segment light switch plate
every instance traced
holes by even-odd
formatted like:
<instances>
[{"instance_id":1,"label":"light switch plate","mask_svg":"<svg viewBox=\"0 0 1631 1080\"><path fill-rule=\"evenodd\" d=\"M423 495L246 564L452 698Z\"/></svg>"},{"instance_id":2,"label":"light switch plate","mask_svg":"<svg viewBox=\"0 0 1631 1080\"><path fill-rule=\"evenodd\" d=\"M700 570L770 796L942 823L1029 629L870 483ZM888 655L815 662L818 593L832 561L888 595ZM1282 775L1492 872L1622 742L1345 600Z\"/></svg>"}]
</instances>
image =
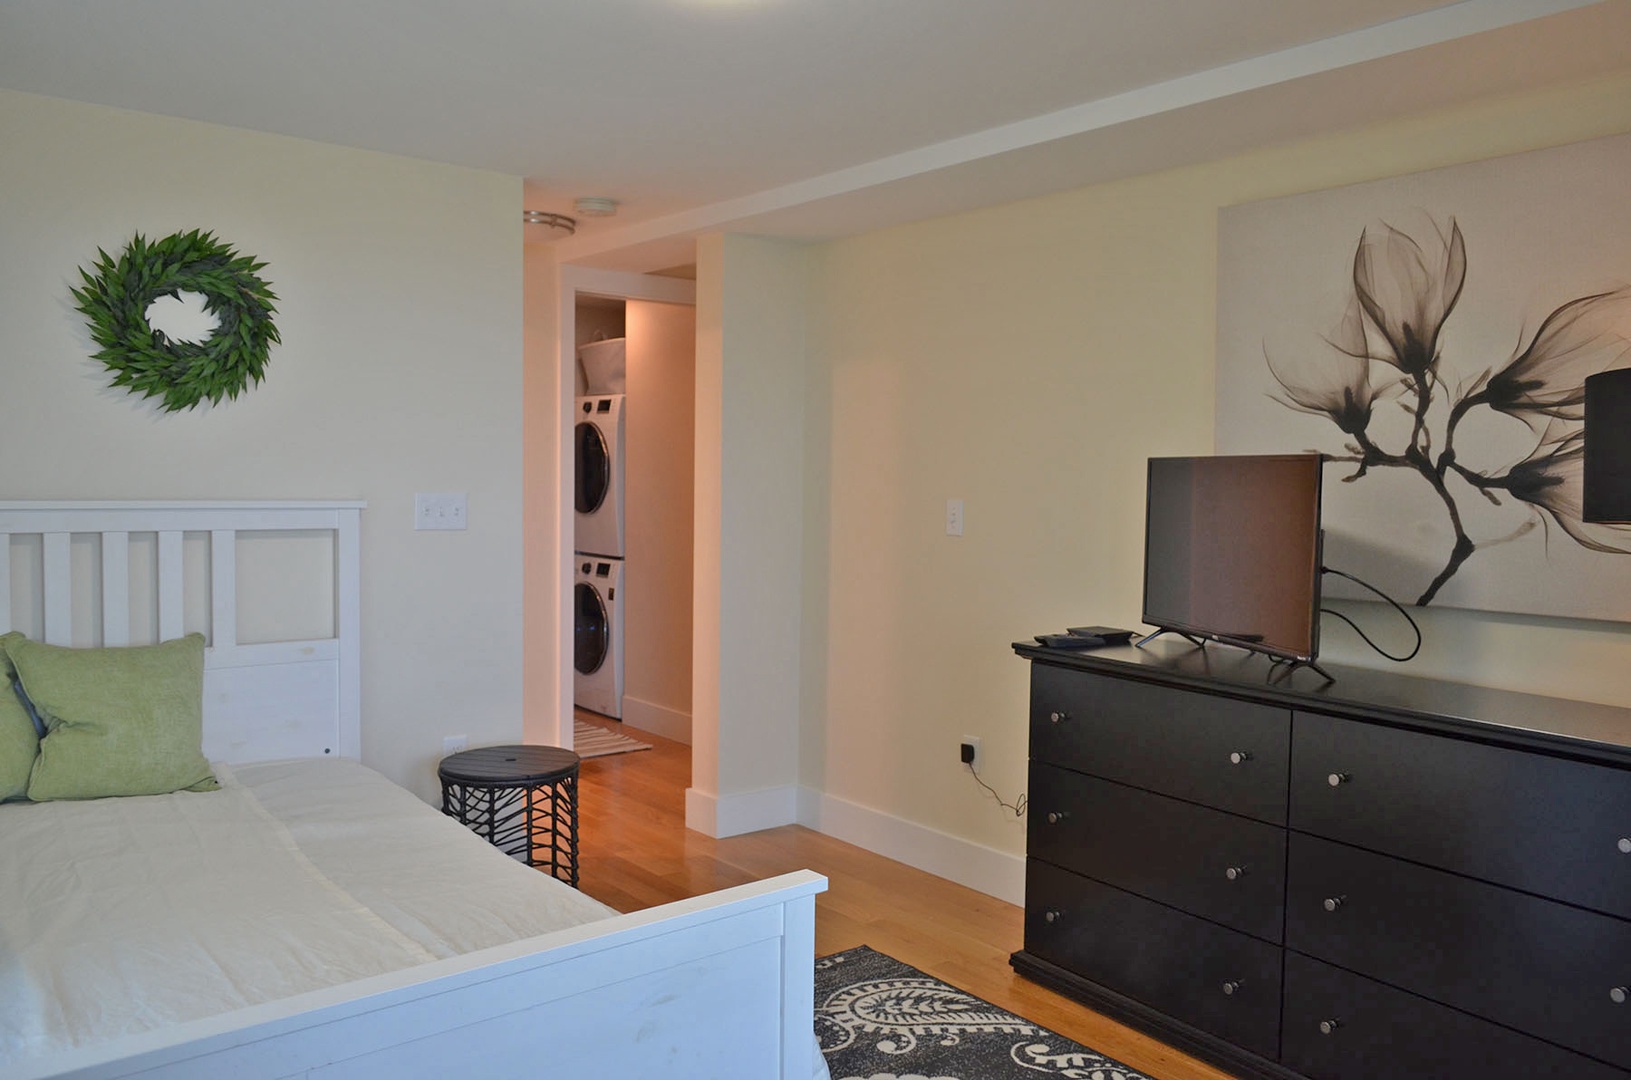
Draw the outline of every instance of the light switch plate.
<instances>
[{"instance_id":1,"label":"light switch plate","mask_svg":"<svg viewBox=\"0 0 1631 1080\"><path fill-rule=\"evenodd\" d=\"M453 493L418 493L415 497L415 509L414 528L418 530L462 530L466 528L467 514L467 501L465 492Z\"/></svg>"}]
</instances>

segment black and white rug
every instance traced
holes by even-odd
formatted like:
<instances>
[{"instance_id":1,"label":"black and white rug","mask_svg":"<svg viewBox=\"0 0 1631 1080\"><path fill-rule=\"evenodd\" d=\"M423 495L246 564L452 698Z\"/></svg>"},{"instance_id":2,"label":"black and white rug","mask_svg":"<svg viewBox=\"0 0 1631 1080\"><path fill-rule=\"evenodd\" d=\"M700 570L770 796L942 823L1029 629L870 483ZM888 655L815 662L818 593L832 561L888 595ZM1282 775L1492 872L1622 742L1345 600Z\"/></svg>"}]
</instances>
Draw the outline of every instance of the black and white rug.
<instances>
[{"instance_id":1,"label":"black and white rug","mask_svg":"<svg viewBox=\"0 0 1631 1080\"><path fill-rule=\"evenodd\" d=\"M1007 1012L886 955L863 946L816 960L815 980L815 1029L833 1080L1035 1080L1042 1076L1075 1080L1145 1080L1149 1078L1082 1045Z\"/></svg>"}]
</instances>

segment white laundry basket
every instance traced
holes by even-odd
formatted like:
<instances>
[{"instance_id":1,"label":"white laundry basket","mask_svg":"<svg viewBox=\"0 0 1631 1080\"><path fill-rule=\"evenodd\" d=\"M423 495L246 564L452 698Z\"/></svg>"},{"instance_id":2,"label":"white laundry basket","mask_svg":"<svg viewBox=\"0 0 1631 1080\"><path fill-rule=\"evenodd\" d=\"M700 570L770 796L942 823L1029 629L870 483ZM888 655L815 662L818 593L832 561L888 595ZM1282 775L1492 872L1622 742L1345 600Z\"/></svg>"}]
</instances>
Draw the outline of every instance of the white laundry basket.
<instances>
[{"instance_id":1,"label":"white laundry basket","mask_svg":"<svg viewBox=\"0 0 1631 1080\"><path fill-rule=\"evenodd\" d=\"M585 378L586 394L592 396L620 394L626 393L626 338L616 338L594 342L581 346L578 351L579 359Z\"/></svg>"}]
</instances>

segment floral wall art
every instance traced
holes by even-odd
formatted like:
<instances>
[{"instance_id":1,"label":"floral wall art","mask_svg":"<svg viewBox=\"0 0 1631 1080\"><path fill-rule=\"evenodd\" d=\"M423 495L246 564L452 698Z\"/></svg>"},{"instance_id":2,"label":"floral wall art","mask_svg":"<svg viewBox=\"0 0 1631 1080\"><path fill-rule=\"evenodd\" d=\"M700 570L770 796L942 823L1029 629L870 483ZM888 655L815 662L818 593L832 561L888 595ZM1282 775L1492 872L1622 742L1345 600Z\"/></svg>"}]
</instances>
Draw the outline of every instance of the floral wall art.
<instances>
[{"instance_id":1,"label":"floral wall art","mask_svg":"<svg viewBox=\"0 0 1631 1080\"><path fill-rule=\"evenodd\" d=\"M1631 365L1631 134L1304 195L1228 208L1220 212L1216 448L1219 453L1325 452L1325 565L1356 574L1404 603L1598 619L1631 620L1631 530L1580 521L1583 381L1591 373ZM1363 596L1327 577L1331 596Z\"/></svg>"}]
</instances>

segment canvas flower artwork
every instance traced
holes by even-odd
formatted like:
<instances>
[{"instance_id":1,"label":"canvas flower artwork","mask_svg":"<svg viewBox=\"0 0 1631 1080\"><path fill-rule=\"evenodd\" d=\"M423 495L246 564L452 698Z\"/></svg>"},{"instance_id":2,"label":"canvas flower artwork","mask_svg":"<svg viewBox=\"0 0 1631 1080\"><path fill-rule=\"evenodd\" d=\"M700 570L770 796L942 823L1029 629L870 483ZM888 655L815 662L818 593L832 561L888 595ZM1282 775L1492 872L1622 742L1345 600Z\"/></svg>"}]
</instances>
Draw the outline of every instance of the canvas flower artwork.
<instances>
[{"instance_id":1,"label":"canvas flower artwork","mask_svg":"<svg viewBox=\"0 0 1631 1080\"><path fill-rule=\"evenodd\" d=\"M1215 452L1223 454L1318 452L1327 456L1322 515L1325 565L1368 581L1405 604L1631 622L1631 530L1583 522L1584 380L1597 372L1631 366L1631 210L1622 179L1631 173L1631 136L1623 135L1232 207L1219 211ZM1365 599L1344 582L1326 580L1330 596Z\"/></svg>"},{"instance_id":2,"label":"canvas flower artwork","mask_svg":"<svg viewBox=\"0 0 1631 1080\"><path fill-rule=\"evenodd\" d=\"M1631 286L1571 299L1545 317L1531 338L1500 366L1482 366L1446 356L1440 341L1467 280L1467 242L1453 217L1443 224L1430 220L1414 234L1384 222L1363 231L1353 258L1353 297L1340 321L1323 341L1288 355L1265 351L1268 366L1280 390L1273 396L1288 408L1328 417L1345 439L1334 460L1355 466L1343 480L1356 483L1374 469L1401 469L1416 474L1442 502L1454 539L1443 566L1414 601L1426 606L1480 546L1508 541L1538 525L1599 553L1631 554L1631 533L1619 528L1587 525L1581 521L1584 381L1591 374L1631 364ZM1455 447L1458 426L1478 409L1489 409L1529 428L1535 436L1533 448L1516 461L1461 460ZM1528 512L1507 535L1474 539L1465 526L1459 502L1471 492L1500 507L1506 499ZM1393 401L1409 415L1407 437L1391 442L1370 432L1378 401Z\"/></svg>"}]
</instances>

